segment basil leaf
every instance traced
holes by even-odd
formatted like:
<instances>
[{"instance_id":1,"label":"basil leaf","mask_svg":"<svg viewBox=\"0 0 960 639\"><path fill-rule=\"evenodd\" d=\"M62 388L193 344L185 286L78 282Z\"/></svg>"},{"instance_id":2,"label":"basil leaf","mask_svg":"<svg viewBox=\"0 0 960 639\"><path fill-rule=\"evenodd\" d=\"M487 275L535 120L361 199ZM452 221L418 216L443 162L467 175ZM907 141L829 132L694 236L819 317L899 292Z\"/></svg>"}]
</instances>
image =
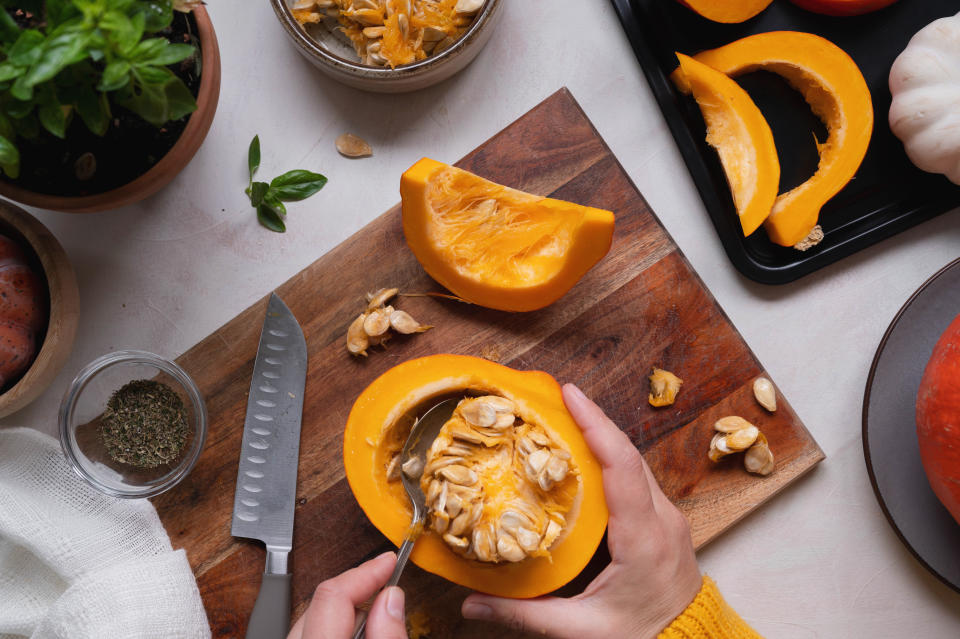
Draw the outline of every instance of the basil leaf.
<instances>
[{"instance_id":1,"label":"basil leaf","mask_svg":"<svg viewBox=\"0 0 960 639\"><path fill-rule=\"evenodd\" d=\"M263 202L257 209L257 217L261 225L274 232L282 233L286 231L285 224L282 217L273 209Z\"/></svg>"},{"instance_id":2,"label":"basil leaf","mask_svg":"<svg viewBox=\"0 0 960 639\"><path fill-rule=\"evenodd\" d=\"M264 182L253 182L248 190L252 206L257 207L263 202L264 198L267 193L269 188L269 184Z\"/></svg>"},{"instance_id":3,"label":"basil leaf","mask_svg":"<svg viewBox=\"0 0 960 639\"><path fill-rule=\"evenodd\" d=\"M101 77L100 81L97 86L97 90L104 92L110 92L118 90L126 86L130 81L130 75L131 67L130 63L124 60L115 60L106 66Z\"/></svg>"},{"instance_id":4,"label":"basil leaf","mask_svg":"<svg viewBox=\"0 0 960 639\"><path fill-rule=\"evenodd\" d=\"M45 39L42 33L36 29L23 30L8 52L7 57L8 61L18 66L29 66L35 63L39 59L43 52L43 46Z\"/></svg>"},{"instance_id":5,"label":"basil leaf","mask_svg":"<svg viewBox=\"0 0 960 639\"><path fill-rule=\"evenodd\" d=\"M285 217L287 212L284 204L280 200L272 189L269 189L265 195L262 203L275 211L279 216Z\"/></svg>"},{"instance_id":6,"label":"basil leaf","mask_svg":"<svg viewBox=\"0 0 960 639\"><path fill-rule=\"evenodd\" d=\"M327 178L323 175L304 170L292 170L274 179L270 185L272 190L281 201L299 201L311 196L323 188L327 182Z\"/></svg>"},{"instance_id":7,"label":"basil leaf","mask_svg":"<svg viewBox=\"0 0 960 639\"><path fill-rule=\"evenodd\" d=\"M5 44L14 43L20 34L20 29L10 14L3 10L0 14L0 41Z\"/></svg>"},{"instance_id":8,"label":"basil leaf","mask_svg":"<svg viewBox=\"0 0 960 639\"><path fill-rule=\"evenodd\" d=\"M110 10L102 14L98 24L100 28L107 31L116 32L130 31L134 28L130 18L118 11L114 10Z\"/></svg>"},{"instance_id":9,"label":"basil leaf","mask_svg":"<svg viewBox=\"0 0 960 639\"><path fill-rule=\"evenodd\" d=\"M20 157L18 149L14 145L6 136L0 136L0 166L9 177L16 179L19 175L19 169Z\"/></svg>"},{"instance_id":10,"label":"basil leaf","mask_svg":"<svg viewBox=\"0 0 960 639\"><path fill-rule=\"evenodd\" d=\"M51 79L66 67L87 57L86 45L88 39L85 33L69 31L58 35L47 41L41 56L26 75L24 80L31 86L39 84Z\"/></svg>"},{"instance_id":11,"label":"basil leaf","mask_svg":"<svg viewBox=\"0 0 960 639\"><path fill-rule=\"evenodd\" d=\"M81 90L76 102L76 108L79 115L91 132L102 137L108 130L111 116L109 108L109 103L106 94L98 94L90 86L84 86Z\"/></svg>"},{"instance_id":12,"label":"basil leaf","mask_svg":"<svg viewBox=\"0 0 960 639\"><path fill-rule=\"evenodd\" d=\"M171 23L173 19L173 5L172 0L145 0L147 1L138 2L135 11L143 15L145 19L146 31L153 33L160 31L168 27Z\"/></svg>"},{"instance_id":13,"label":"basil leaf","mask_svg":"<svg viewBox=\"0 0 960 639\"><path fill-rule=\"evenodd\" d=\"M179 44L167 43L164 48L148 59L142 61L154 65L164 66L176 63L186 59L193 55L196 50L194 46L189 44Z\"/></svg>"},{"instance_id":14,"label":"basil leaf","mask_svg":"<svg viewBox=\"0 0 960 639\"><path fill-rule=\"evenodd\" d=\"M143 82L164 86L175 78L172 72L164 67L153 66L148 64L138 63L136 67L137 72Z\"/></svg>"},{"instance_id":15,"label":"basil leaf","mask_svg":"<svg viewBox=\"0 0 960 639\"><path fill-rule=\"evenodd\" d=\"M26 69L22 67L18 67L7 61L0 64L0 82L5 82L15 78L23 74Z\"/></svg>"},{"instance_id":16,"label":"basil leaf","mask_svg":"<svg viewBox=\"0 0 960 639\"><path fill-rule=\"evenodd\" d=\"M260 148L260 143L258 135L255 135L250 144L248 150L248 167L250 180L251 182L260 164L261 155Z\"/></svg>"},{"instance_id":17,"label":"basil leaf","mask_svg":"<svg viewBox=\"0 0 960 639\"><path fill-rule=\"evenodd\" d=\"M22 119L32 113L34 106L32 99L27 101L15 100L8 102L5 106L6 113L11 117L15 119Z\"/></svg>"},{"instance_id":18,"label":"basil leaf","mask_svg":"<svg viewBox=\"0 0 960 639\"><path fill-rule=\"evenodd\" d=\"M37 114L42 126L55 136L62 139L65 138L67 123L67 114L52 90L45 91L38 108Z\"/></svg>"},{"instance_id":19,"label":"basil leaf","mask_svg":"<svg viewBox=\"0 0 960 639\"><path fill-rule=\"evenodd\" d=\"M130 54L131 61L142 62L148 62L153 58L161 53L165 47L170 43L164 38L157 37L143 40L136 45L132 50Z\"/></svg>"},{"instance_id":20,"label":"basil leaf","mask_svg":"<svg viewBox=\"0 0 960 639\"><path fill-rule=\"evenodd\" d=\"M178 120L193 112L197 109L196 99L184 83L177 76L172 76L171 80L165 85L165 93L168 104L168 121Z\"/></svg>"},{"instance_id":21,"label":"basil leaf","mask_svg":"<svg viewBox=\"0 0 960 639\"><path fill-rule=\"evenodd\" d=\"M31 101L33 98L33 85L27 83L24 76L19 76L10 88L10 94L19 101Z\"/></svg>"}]
</instances>

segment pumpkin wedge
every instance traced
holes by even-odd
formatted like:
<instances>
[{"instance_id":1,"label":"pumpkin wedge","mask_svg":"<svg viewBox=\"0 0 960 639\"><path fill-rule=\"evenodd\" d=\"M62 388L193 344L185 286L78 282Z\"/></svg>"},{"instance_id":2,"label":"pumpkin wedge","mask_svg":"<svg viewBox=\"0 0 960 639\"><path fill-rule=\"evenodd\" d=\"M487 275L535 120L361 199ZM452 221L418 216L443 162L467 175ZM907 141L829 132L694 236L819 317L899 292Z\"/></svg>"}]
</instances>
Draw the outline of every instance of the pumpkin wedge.
<instances>
[{"instance_id":1,"label":"pumpkin wedge","mask_svg":"<svg viewBox=\"0 0 960 639\"><path fill-rule=\"evenodd\" d=\"M724 23L741 23L759 14L771 4L772 0L678 0L683 4L705 18L715 22Z\"/></svg>"},{"instance_id":2,"label":"pumpkin wedge","mask_svg":"<svg viewBox=\"0 0 960 639\"><path fill-rule=\"evenodd\" d=\"M770 213L778 194L780 168L773 136L768 123L745 90L726 75L681 53L677 53L682 74L700 109L707 126L707 142L717 150L727 178L744 235L748 235L755 231Z\"/></svg>"},{"instance_id":3,"label":"pumpkin wedge","mask_svg":"<svg viewBox=\"0 0 960 639\"><path fill-rule=\"evenodd\" d=\"M819 168L810 179L793 189L779 195L764 225L772 241L783 246L794 246L807 238L816 227L821 207L852 179L866 154L873 128L873 108L869 89L856 63L841 49L824 38L809 33L782 31L757 34L738 40L719 48L702 52L694 56L696 60L732 77L758 70L778 73L803 95L815 114L823 121L829 133L826 142L817 145L820 156Z\"/></svg>"},{"instance_id":4,"label":"pumpkin wedge","mask_svg":"<svg viewBox=\"0 0 960 639\"><path fill-rule=\"evenodd\" d=\"M461 403L457 410L465 414L480 401L497 400L496 415L507 406L517 419L505 430L498 431L501 438L519 437L503 459L516 459L530 453L523 440L531 427L537 428L535 439L555 452L561 450L571 470L560 487L565 514L559 534L547 532L530 556L495 562L480 552L482 534L456 538L465 545L451 545L448 535L439 532L434 507L410 557L419 567L461 585L496 596L533 598L561 587L582 571L601 542L608 518L600 467L564 405L559 384L547 372L519 371L476 357L441 354L410 360L386 371L361 393L350 412L344 434L344 463L350 488L370 521L395 544L401 544L413 517L410 503L395 472L397 457L416 418L436 402L453 397L477 397ZM505 485L525 470L508 465L465 468L475 457L481 466L498 444L474 429L471 436L483 439L472 448L454 434L452 444L465 450L457 454L461 465L437 465L450 482L441 489L448 506L457 494L457 513L481 512L480 523L518 518L502 511L504 497L514 486ZM423 473L422 483L432 483L430 455L426 467L417 470ZM556 505L543 493L536 493L545 501L533 507ZM457 478L456 474L476 473L469 483ZM441 522L445 533L452 529L455 522ZM507 553L500 538L495 547L502 554ZM436 503L427 488L428 506ZM538 448L537 456L545 457L547 448ZM473 500L462 491L473 490Z\"/></svg>"},{"instance_id":5,"label":"pumpkin wedge","mask_svg":"<svg viewBox=\"0 0 960 639\"><path fill-rule=\"evenodd\" d=\"M612 241L614 217L612 212L534 195L494 183L461 169L424 158L404 173L401 180L402 220L406 242L428 274L456 295L475 304L506 311L530 311L545 307L560 298L595 264L608 252Z\"/></svg>"}]
</instances>

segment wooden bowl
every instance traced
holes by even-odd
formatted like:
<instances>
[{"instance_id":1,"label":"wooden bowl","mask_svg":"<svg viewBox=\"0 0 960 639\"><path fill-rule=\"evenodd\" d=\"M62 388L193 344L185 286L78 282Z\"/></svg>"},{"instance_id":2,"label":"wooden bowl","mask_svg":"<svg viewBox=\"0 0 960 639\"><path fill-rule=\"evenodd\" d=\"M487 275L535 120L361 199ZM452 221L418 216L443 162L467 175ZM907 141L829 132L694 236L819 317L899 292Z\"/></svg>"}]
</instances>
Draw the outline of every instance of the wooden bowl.
<instances>
[{"instance_id":1,"label":"wooden bowl","mask_svg":"<svg viewBox=\"0 0 960 639\"><path fill-rule=\"evenodd\" d=\"M0 417L10 415L33 401L51 384L71 353L77 328L79 312L79 292L74 269L60 243L40 221L22 209L8 202L0 200L0 232L21 244L28 254L32 253L39 263L46 283L49 296L49 319L44 339L32 364L15 384L0 395Z\"/></svg>"},{"instance_id":2,"label":"wooden bowl","mask_svg":"<svg viewBox=\"0 0 960 639\"><path fill-rule=\"evenodd\" d=\"M200 5L192 9L198 28L202 65L201 78L197 96L197 110L192 114L180 137L166 155L144 174L123 186L98 194L74 197L51 195L33 192L4 181L0 181L0 195L24 204L41 208L70 213L87 213L114 209L143 200L163 188L186 167L204 140L213 120L219 99L221 72L220 56L216 34L206 9Z\"/></svg>"}]
</instances>

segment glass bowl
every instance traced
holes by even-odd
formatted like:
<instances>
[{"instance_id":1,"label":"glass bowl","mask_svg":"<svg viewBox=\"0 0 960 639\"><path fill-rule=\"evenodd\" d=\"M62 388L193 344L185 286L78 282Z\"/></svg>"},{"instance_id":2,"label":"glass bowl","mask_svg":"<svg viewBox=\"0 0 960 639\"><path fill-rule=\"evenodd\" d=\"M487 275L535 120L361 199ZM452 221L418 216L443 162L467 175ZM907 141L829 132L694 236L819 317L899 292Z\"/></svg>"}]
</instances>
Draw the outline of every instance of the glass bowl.
<instances>
[{"instance_id":1,"label":"glass bowl","mask_svg":"<svg viewBox=\"0 0 960 639\"><path fill-rule=\"evenodd\" d=\"M205 403L196 384L185 371L173 362L148 352L128 350L111 353L97 358L80 371L69 387L61 403L59 418L61 445L65 455L77 474L100 491L115 497L126 498L144 498L157 495L174 486L188 474L196 463L205 442L208 424ZM101 439L97 424L112 394L128 382L145 379L164 383L180 396L185 407L189 434L182 450L174 461L154 468L142 468L115 461L109 454Z\"/></svg>"}]
</instances>

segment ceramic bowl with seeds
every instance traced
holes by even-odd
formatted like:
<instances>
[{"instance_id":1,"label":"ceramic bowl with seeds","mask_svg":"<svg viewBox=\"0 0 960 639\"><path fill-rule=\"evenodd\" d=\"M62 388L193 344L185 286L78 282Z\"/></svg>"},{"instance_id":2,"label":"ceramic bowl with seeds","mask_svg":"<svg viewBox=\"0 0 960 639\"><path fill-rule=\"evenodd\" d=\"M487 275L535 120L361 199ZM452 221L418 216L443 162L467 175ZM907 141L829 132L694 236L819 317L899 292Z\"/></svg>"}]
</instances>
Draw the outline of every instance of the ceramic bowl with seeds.
<instances>
[{"instance_id":1,"label":"ceramic bowl with seeds","mask_svg":"<svg viewBox=\"0 0 960 639\"><path fill-rule=\"evenodd\" d=\"M418 18L408 19L406 11L419 15L418 4L427 0L290 0L270 0L275 12L282 26L301 54L327 75L347 85L364 90L387 93L398 93L421 89L447 79L467 66L486 44L492 35L502 0L457 0L463 12L453 26L447 25L448 34L429 27L418 28ZM427 53L427 57L393 67L385 60L383 46L391 47L391 38L382 31L405 28L408 37ZM347 16L356 23L355 27L344 29L339 14ZM305 11L311 16L304 25L297 18L304 20Z\"/></svg>"}]
</instances>

